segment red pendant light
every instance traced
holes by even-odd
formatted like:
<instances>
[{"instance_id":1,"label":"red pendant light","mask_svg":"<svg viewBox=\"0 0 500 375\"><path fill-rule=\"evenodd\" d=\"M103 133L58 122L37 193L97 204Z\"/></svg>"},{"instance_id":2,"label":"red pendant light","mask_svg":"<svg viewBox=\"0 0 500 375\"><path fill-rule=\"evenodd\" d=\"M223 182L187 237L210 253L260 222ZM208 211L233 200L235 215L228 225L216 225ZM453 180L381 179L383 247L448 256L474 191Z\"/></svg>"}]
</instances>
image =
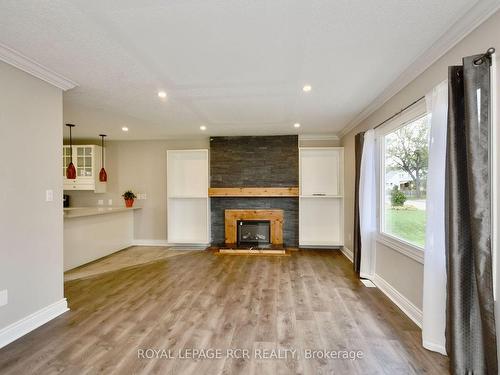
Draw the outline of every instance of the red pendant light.
<instances>
[{"instance_id":1,"label":"red pendant light","mask_svg":"<svg viewBox=\"0 0 500 375\"><path fill-rule=\"evenodd\" d=\"M76 179L76 169L73 163L73 159L72 158L73 154L72 143L72 128L76 126L72 124L67 124L65 125L69 127L70 135L70 156L71 160L66 170L66 178L69 179Z\"/></svg>"},{"instance_id":2,"label":"red pendant light","mask_svg":"<svg viewBox=\"0 0 500 375\"><path fill-rule=\"evenodd\" d=\"M101 137L101 150L102 154L101 163L101 169L99 175L99 181L102 182L107 182L107 175L106 171L104 167L105 163L104 162L104 137L106 137L106 135L102 134L98 135Z\"/></svg>"}]
</instances>

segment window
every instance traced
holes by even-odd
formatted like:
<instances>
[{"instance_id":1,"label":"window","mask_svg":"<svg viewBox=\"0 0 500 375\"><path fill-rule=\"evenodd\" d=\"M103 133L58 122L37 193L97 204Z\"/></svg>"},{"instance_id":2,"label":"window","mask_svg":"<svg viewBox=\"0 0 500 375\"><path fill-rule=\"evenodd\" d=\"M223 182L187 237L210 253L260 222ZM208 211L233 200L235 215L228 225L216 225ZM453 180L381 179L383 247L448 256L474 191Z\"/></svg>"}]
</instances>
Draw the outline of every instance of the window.
<instances>
[{"instance_id":1,"label":"window","mask_svg":"<svg viewBox=\"0 0 500 375\"><path fill-rule=\"evenodd\" d=\"M382 176L381 181L382 185L381 216L381 232L404 241L421 248L425 246L426 204L426 188L428 164L429 124L430 115L423 114L386 133L382 137Z\"/></svg>"}]
</instances>

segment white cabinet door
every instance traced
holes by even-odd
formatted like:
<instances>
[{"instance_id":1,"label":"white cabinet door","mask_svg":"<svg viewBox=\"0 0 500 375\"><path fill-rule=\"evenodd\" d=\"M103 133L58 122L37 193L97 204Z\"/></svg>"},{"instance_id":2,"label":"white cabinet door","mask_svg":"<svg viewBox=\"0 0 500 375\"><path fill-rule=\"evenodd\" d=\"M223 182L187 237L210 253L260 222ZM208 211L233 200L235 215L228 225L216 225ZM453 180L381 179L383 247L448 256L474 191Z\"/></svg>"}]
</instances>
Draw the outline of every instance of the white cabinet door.
<instances>
[{"instance_id":1,"label":"white cabinet door","mask_svg":"<svg viewBox=\"0 0 500 375\"><path fill-rule=\"evenodd\" d=\"M71 147L69 146L63 146L63 177L65 181L66 179L66 172L67 168L71 161Z\"/></svg>"},{"instance_id":2,"label":"white cabinet door","mask_svg":"<svg viewBox=\"0 0 500 375\"><path fill-rule=\"evenodd\" d=\"M93 167L94 163L94 152L95 146L88 145L86 146L74 146L75 152L73 156L78 178L85 178L92 179L94 175L94 171ZM76 157L76 164L75 161L75 155Z\"/></svg>"},{"instance_id":3,"label":"white cabinet door","mask_svg":"<svg viewBox=\"0 0 500 375\"><path fill-rule=\"evenodd\" d=\"M343 152L341 148L300 148L300 164L301 196L342 196L342 186L341 182L342 176Z\"/></svg>"}]
</instances>

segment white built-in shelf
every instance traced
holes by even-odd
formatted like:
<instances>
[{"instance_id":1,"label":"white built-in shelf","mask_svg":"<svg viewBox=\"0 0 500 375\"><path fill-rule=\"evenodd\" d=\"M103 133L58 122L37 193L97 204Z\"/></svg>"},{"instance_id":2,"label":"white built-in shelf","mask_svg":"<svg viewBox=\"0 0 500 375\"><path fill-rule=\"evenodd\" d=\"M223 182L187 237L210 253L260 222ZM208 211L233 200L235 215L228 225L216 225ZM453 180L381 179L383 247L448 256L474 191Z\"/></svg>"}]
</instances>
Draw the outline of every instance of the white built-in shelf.
<instances>
[{"instance_id":1,"label":"white built-in shelf","mask_svg":"<svg viewBox=\"0 0 500 375\"><path fill-rule=\"evenodd\" d=\"M299 149L299 185L300 189L299 202L299 246L307 246L336 247L343 246L344 223L343 170L343 147L326 147L314 148L304 147Z\"/></svg>"},{"instance_id":2,"label":"white built-in shelf","mask_svg":"<svg viewBox=\"0 0 500 375\"><path fill-rule=\"evenodd\" d=\"M207 149L199 150L167 150L167 220L168 242L172 244L208 244L210 240L210 215L208 191L209 176L208 153Z\"/></svg>"},{"instance_id":3,"label":"white built-in shelf","mask_svg":"<svg viewBox=\"0 0 500 375\"><path fill-rule=\"evenodd\" d=\"M345 197L343 196L336 195L338 196L330 195L316 195L318 196L312 195L302 195L298 197L301 198L309 198L313 199L318 198L333 198L342 199Z\"/></svg>"},{"instance_id":4,"label":"white built-in shelf","mask_svg":"<svg viewBox=\"0 0 500 375\"><path fill-rule=\"evenodd\" d=\"M168 196L168 199L205 199L208 197L204 196Z\"/></svg>"}]
</instances>

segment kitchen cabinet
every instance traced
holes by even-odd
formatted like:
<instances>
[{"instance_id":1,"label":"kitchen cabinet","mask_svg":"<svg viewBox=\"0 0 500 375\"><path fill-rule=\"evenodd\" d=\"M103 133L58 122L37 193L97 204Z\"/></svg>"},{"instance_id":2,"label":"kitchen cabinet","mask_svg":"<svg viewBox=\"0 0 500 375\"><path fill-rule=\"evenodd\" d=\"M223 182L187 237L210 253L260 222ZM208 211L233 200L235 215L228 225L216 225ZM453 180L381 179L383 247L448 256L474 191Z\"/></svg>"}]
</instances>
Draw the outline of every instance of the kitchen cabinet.
<instances>
[{"instance_id":1,"label":"kitchen cabinet","mask_svg":"<svg viewBox=\"0 0 500 375\"><path fill-rule=\"evenodd\" d=\"M96 145L76 145L71 147L65 145L63 148L63 190L86 190L93 191L97 193L102 193L106 192L106 182L99 182L99 172L101 168L101 147ZM71 160L71 149L73 152L73 163L75 166L77 176L75 180L66 178L66 169Z\"/></svg>"}]
</instances>

